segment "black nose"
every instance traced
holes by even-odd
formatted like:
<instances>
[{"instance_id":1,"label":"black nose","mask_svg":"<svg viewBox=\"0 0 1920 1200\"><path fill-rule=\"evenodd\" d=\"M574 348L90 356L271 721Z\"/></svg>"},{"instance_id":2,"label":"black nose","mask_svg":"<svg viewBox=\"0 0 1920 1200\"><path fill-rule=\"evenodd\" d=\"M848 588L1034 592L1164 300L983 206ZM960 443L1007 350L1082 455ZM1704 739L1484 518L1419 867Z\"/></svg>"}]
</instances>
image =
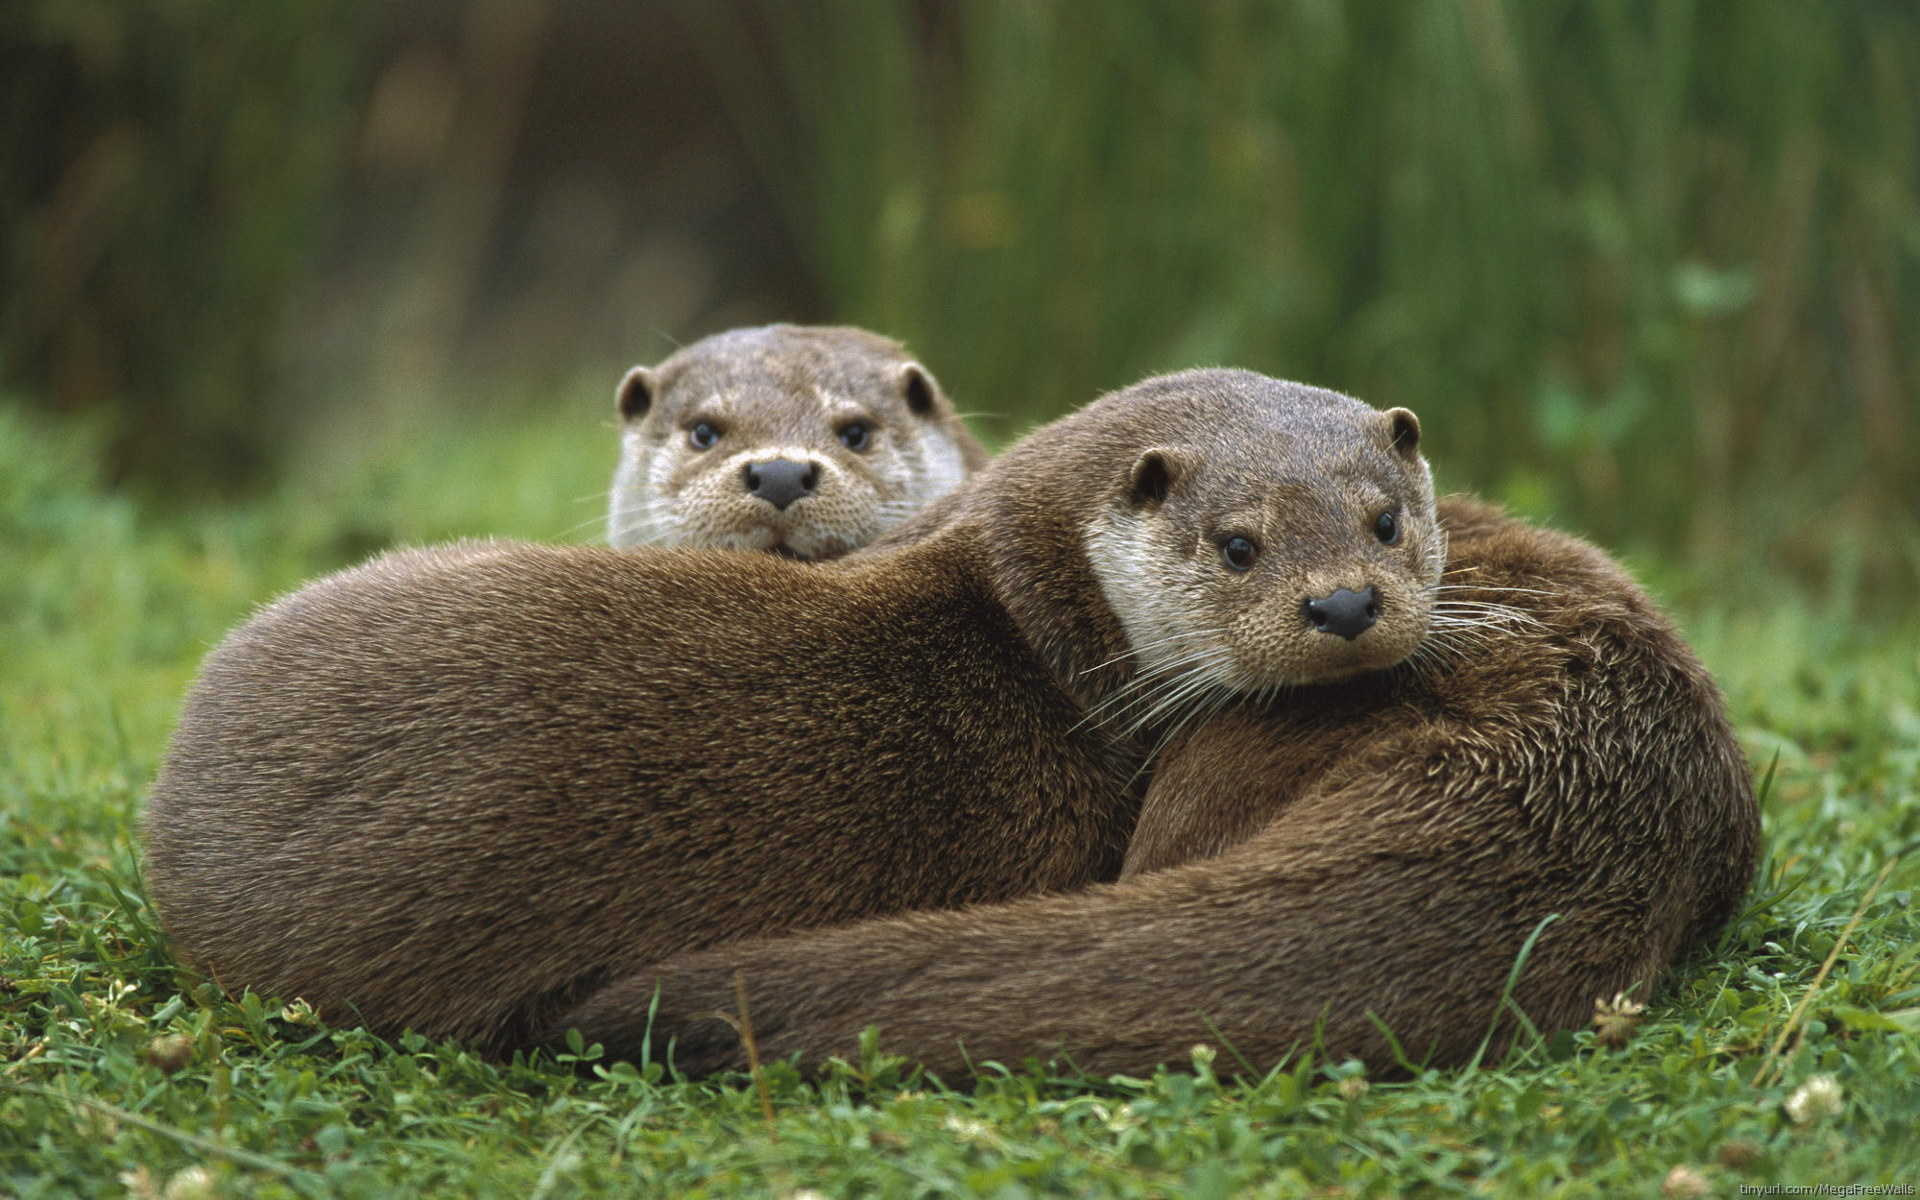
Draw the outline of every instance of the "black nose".
<instances>
[{"instance_id":1,"label":"black nose","mask_svg":"<svg viewBox=\"0 0 1920 1200\"><path fill-rule=\"evenodd\" d=\"M1303 607L1307 618L1319 631L1340 636L1351 641L1375 624L1379 615L1377 595L1374 588L1369 587L1360 593L1343 588L1337 589L1328 597L1308 599Z\"/></svg>"},{"instance_id":2,"label":"black nose","mask_svg":"<svg viewBox=\"0 0 1920 1200\"><path fill-rule=\"evenodd\" d=\"M812 492L818 483L819 469L816 463L803 463L782 458L760 463L749 464L745 469L745 484L749 493L769 502L778 510L784 510L795 500Z\"/></svg>"}]
</instances>

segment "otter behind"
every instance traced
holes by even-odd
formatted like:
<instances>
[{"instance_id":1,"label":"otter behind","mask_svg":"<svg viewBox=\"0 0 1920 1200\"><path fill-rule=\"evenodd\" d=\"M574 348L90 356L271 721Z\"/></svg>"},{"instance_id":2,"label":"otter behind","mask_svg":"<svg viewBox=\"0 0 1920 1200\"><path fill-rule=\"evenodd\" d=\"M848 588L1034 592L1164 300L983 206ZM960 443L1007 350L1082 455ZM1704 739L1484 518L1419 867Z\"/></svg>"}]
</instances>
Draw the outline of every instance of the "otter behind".
<instances>
[{"instance_id":1,"label":"otter behind","mask_svg":"<svg viewBox=\"0 0 1920 1200\"><path fill-rule=\"evenodd\" d=\"M608 521L608 541L615 546L674 545L767 551L807 561L833 557L863 545L961 483L988 460L931 375L896 342L856 328L776 325L715 334L678 351L656 367L635 367L621 380L615 399L624 426Z\"/></svg>"}]
</instances>

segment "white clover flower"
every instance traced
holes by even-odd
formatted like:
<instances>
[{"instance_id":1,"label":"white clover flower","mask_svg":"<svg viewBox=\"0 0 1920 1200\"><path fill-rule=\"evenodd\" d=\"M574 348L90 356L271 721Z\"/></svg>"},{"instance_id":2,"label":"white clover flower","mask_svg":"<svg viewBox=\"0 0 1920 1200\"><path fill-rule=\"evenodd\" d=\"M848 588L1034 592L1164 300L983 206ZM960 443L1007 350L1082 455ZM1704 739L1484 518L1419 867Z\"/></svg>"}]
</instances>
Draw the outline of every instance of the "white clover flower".
<instances>
[{"instance_id":1,"label":"white clover flower","mask_svg":"<svg viewBox=\"0 0 1920 1200\"><path fill-rule=\"evenodd\" d=\"M1703 1173L1692 1166L1681 1164L1673 1167L1666 1176L1661 1186L1661 1193L1665 1200L1703 1200L1713 1194L1712 1186Z\"/></svg>"},{"instance_id":2,"label":"white clover flower","mask_svg":"<svg viewBox=\"0 0 1920 1200\"><path fill-rule=\"evenodd\" d=\"M1844 1109L1844 1093L1838 1081L1832 1075L1820 1074L1811 1077L1792 1093L1784 1103L1785 1111L1794 1125L1804 1127L1828 1117L1836 1116Z\"/></svg>"},{"instance_id":3,"label":"white clover flower","mask_svg":"<svg viewBox=\"0 0 1920 1200\"><path fill-rule=\"evenodd\" d=\"M1622 1047L1633 1037L1645 1015L1645 1005L1629 999L1625 993L1616 993L1612 1000L1596 999L1592 1023L1595 1029L1595 1040L1598 1045L1614 1049Z\"/></svg>"},{"instance_id":4,"label":"white clover flower","mask_svg":"<svg viewBox=\"0 0 1920 1200\"><path fill-rule=\"evenodd\" d=\"M164 1186L163 1195L166 1200L216 1200L217 1195L212 1174L206 1167L196 1166L186 1168L172 1175Z\"/></svg>"}]
</instances>

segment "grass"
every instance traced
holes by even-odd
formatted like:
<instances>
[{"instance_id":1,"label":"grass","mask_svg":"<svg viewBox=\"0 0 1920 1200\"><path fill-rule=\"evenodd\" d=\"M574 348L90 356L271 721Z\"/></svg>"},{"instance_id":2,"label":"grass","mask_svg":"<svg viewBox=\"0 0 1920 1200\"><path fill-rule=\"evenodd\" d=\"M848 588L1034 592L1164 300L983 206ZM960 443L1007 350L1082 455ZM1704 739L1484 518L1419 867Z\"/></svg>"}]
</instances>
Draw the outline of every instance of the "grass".
<instances>
[{"instance_id":1,"label":"grass","mask_svg":"<svg viewBox=\"0 0 1920 1200\"><path fill-rule=\"evenodd\" d=\"M1616 542L1632 537L1698 557L1767 542L1775 570L1821 573L1837 513L1871 535L1857 547L1873 574L1910 592L1920 577L1920 429L1911 399L1920 388L1920 194L1914 187L1920 104L1909 66L1920 54L1920 10L1900 2L1579 4L1568 0L1088 6L994 2L909 6L833 0L810 6L680 4L838 314L907 339L966 408L1040 419L1144 375L1213 361L1337 387L1382 406L1406 405L1449 435L1448 468L1481 491L1528 496Z\"/></svg>"},{"instance_id":2,"label":"grass","mask_svg":"<svg viewBox=\"0 0 1920 1200\"><path fill-rule=\"evenodd\" d=\"M505 1065L484 1063L457 1046L322 1027L291 998L231 997L175 969L142 896L136 833L141 796L162 751L176 701L203 651L258 601L381 545L474 533L593 537L613 438L593 425L605 403L598 381L543 420L418 427L353 462L326 465L247 506L158 515L95 485L101 440L83 426L48 424L0 401L0 1195L24 1196L777 1195L1655 1196L1674 1167L1693 1168L1709 1196L1737 1195L1737 1184L1910 1184L1920 1155L1920 865L1920 611L1862 625L1842 593L1718 595L1675 571L1651 571L1661 588L1689 596L1687 627L1723 680L1753 759L1775 765L1766 805L1771 848L1751 906L1724 938L1674 973L1631 1042L1605 1051L1584 1032L1495 1065L1368 1087L1352 1066L1303 1055L1254 1085L1220 1083L1204 1051L1149 1078L1091 1080L1029 1063L990 1068L962 1095L875 1051L810 1084L779 1063L766 1070L773 1120L748 1080L678 1081L660 1065L603 1064L591 1048ZM1838 1083L1834 1104L1786 1103L1818 1075Z\"/></svg>"}]
</instances>

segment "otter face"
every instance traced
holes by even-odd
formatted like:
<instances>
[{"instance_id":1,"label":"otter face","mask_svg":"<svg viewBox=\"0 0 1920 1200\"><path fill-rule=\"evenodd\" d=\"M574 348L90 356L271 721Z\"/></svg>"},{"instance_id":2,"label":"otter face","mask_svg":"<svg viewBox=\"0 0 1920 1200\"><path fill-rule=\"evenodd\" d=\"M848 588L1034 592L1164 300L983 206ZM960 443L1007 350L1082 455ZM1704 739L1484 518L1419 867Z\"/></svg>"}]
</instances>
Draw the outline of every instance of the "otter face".
<instances>
[{"instance_id":1,"label":"otter face","mask_svg":"<svg viewBox=\"0 0 1920 1200\"><path fill-rule=\"evenodd\" d=\"M663 544L768 551L803 560L830 558L861 546L962 482L982 458L929 373L890 341L856 330L776 326L717 335L688 347L657 368L634 367L616 393L624 428L609 523L609 541L616 546Z\"/></svg>"},{"instance_id":2,"label":"otter face","mask_svg":"<svg viewBox=\"0 0 1920 1200\"><path fill-rule=\"evenodd\" d=\"M1110 505L1087 529L1087 557L1109 606L1125 629L1138 677L1150 694L1194 696L1326 683L1393 665L1421 644L1445 555L1444 535L1437 525L1430 472L1418 452L1418 419L1404 408L1381 413L1341 395L1282 384L1272 427L1256 444L1196 441L1155 447L1139 455L1117 486Z\"/></svg>"}]
</instances>

